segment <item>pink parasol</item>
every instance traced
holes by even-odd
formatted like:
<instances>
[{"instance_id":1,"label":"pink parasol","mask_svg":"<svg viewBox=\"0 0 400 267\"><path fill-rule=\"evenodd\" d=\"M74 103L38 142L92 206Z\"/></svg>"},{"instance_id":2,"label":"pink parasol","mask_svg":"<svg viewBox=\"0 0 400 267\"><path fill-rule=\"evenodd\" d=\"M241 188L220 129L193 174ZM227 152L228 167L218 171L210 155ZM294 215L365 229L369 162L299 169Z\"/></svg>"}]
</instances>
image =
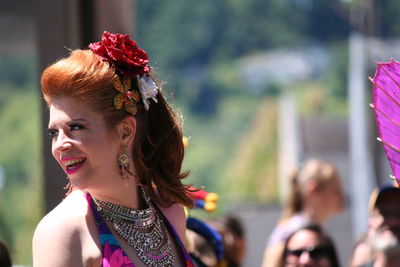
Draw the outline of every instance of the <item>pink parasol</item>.
<instances>
[{"instance_id":1,"label":"pink parasol","mask_svg":"<svg viewBox=\"0 0 400 267\"><path fill-rule=\"evenodd\" d=\"M396 179L398 186L400 183L400 63L391 58L391 62L377 63L377 69L374 77L369 79L373 82L373 101L372 108L374 109L377 127L379 134L378 140L382 143L391 168L393 173L392 178Z\"/></svg>"}]
</instances>

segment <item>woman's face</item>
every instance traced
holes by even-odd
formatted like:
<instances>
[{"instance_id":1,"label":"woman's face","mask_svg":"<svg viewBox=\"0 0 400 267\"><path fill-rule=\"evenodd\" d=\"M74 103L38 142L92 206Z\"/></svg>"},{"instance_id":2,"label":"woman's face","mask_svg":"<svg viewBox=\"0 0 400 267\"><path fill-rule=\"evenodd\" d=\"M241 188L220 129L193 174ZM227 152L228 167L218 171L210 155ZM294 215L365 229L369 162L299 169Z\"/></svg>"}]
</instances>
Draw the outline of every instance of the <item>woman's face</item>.
<instances>
[{"instance_id":1,"label":"woman's face","mask_svg":"<svg viewBox=\"0 0 400 267\"><path fill-rule=\"evenodd\" d=\"M325 185L322 191L322 197L323 197L322 201L324 204L325 208L330 210L332 214L335 214L341 211L342 211L344 204L344 196L340 179L336 177L334 177L329 183Z\"/></svg>"},{"instance_id":2,"label":"woman's face","mask_svg":"<svg viewBox=\"0 0 400 267\"><path fill-rule=\"evenodd\" d=\"M287 245L285 256L285 267L329 267L331 266L326 248L318 234L313 231L307 230L300 230L291 237Z\"/></svg>"},{"instance_id":3,"label":"woman's face","mask_svg":"<svg viewBox=\"0 0 400 267\"><path fill-rule=\"evenodd\" d=\"M116 159L121 147L116 136L107 128L103 117L99 114L92 111L86 106L79 102L69 97L61 97L53 100L50 104L50 109L49 134L52 139L52 154L68 176L73 186L81 189L85 189L96 184L101 183L102 178L110 177L119 171L116 163Z\"/></svg>"}]
</instances>

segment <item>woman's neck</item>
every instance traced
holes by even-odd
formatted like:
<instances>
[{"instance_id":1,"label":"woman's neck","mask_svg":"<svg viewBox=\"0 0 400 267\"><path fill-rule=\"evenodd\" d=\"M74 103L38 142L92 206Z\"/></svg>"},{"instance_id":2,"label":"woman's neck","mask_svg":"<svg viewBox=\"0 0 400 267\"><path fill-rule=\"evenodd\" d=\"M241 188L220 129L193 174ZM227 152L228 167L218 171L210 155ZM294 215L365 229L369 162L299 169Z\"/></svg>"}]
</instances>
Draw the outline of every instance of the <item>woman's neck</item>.
<instances>
[{"instance_id":1,"label":"woman's neck","mask_svg":"<svg viewBox=\"0 0 400 267\"><path fill-rule=\"evenodd\" d=\"M329 218L330 217L323 209L319 209L317 206L313 205L305 205L305 207L303 211L302 212L304 215L309 217L311 221L321 225L325 224L326 222Z\"/></svg>"},{"instance_id":2,"label":"woman's neck","mask_svg":"<svg viewBox=\"0 0 400 267\"><path fill-rule=\"evenodd\" d=\"M122 180L117 180L110 183L106 186L99 186L95 188L88 188L86 191L92 195L95 198L102 201L106 201L132 209L136 209L140 208L144 204L140 201L141 199L140 194L140 190L134 178L125 179L121 177L118 178Z\"/></svg>"}]
</instances>

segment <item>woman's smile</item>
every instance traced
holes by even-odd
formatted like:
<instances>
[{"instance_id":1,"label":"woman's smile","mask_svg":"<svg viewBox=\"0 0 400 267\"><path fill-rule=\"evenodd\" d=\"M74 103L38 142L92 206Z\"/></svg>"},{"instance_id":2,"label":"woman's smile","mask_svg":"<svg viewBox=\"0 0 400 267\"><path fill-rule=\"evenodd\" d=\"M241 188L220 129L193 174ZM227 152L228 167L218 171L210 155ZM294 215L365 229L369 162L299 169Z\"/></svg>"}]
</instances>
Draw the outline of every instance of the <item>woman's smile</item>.
<instances>
[{"instance_id":1,"label":"woman's smile","mask_svg":"<svg viewBox=\"0 0 400 267\"><path fill-rule=\"evenodd\" d=\"M80 157L77 157L73 158L62 158L61 161L63 165L65 172L69 175L76 173L83 165L85 163L86 159L87 158Z\"/></svg>"}]
</instances>

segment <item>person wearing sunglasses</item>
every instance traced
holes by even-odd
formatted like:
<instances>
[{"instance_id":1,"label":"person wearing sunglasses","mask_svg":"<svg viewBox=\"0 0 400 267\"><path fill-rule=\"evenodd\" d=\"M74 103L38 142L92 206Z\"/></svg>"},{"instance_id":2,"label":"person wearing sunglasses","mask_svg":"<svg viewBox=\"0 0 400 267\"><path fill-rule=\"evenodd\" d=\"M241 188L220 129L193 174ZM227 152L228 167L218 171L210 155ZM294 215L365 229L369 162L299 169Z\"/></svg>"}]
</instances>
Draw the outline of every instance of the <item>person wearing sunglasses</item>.
<instances>
[{"instance_id":1,"label":"person wearing sunglasses","mask_svg":"<svg viewBox=\"0 0 400 267\"><path fill-rule=\"evenodd\" d=\"M286 241L281 266L284 267L340 267L338 260L335 247L332 241L322 230L320 226L316 225L308 225L298 230L291 235L289 237Z\"/></svg>"},{"instance_id":2,"label":"person wearing sunglasses","mask_svg":"<svg viewBox=\"0 0 400 267\"><path fill-rule=\"evenodd\" d=\"M400 188L389 184L374 189L370 196L369 211L370 215L368 221L368 229L367 231L354 246L353 253L350 262L350 267L395 267L399 266L400 258L400 207L398 203L400 202Z\"/></svg>"}]
</instances>

